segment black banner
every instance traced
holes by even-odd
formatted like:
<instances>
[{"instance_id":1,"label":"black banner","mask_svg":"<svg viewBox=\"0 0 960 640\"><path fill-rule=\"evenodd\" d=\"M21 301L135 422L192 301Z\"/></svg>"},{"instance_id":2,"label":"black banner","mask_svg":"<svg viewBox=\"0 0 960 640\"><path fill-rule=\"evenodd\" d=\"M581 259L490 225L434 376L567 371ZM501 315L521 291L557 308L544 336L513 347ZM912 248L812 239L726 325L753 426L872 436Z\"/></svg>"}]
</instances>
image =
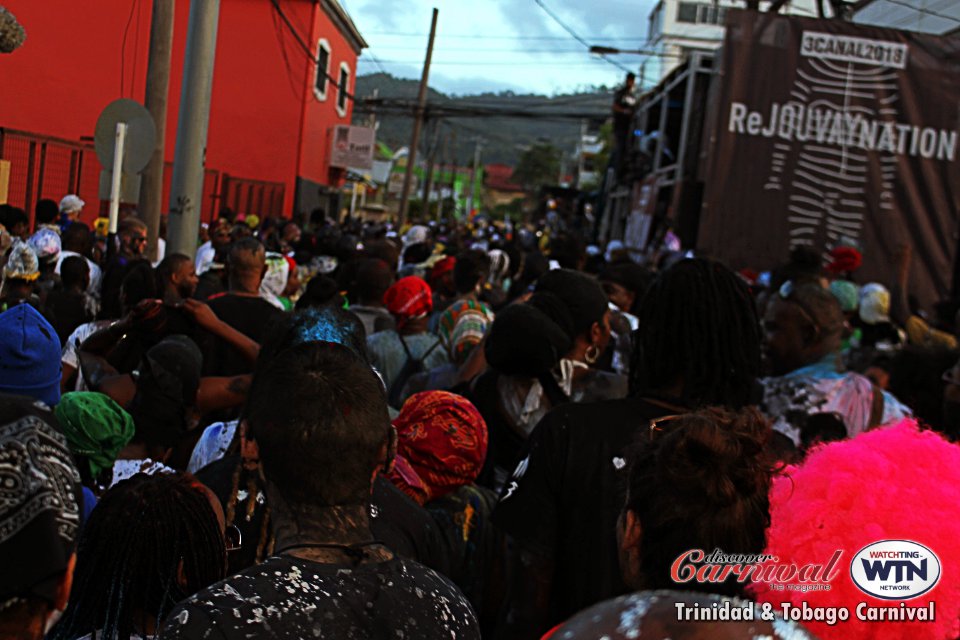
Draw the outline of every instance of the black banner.
<instances>
[{"instance_id":1,"label":"black banner","mask_svg":"<svg viewBox=\"0 0 960 640\"><path fill-rule=\"evenodd\" d=\"M806 244L826 254L832 247L852 241L863 249L864 263L857 279L887 282L893 277L891 257L901 243L913 246L911 291L927 304L948 295L953 279L960 201L960 40L858 25L834 20L819 20L729 10L712 144L699 237L700 248L736 268L769 269L785 261L791 248Z\"/></svg>"}]
</instances>

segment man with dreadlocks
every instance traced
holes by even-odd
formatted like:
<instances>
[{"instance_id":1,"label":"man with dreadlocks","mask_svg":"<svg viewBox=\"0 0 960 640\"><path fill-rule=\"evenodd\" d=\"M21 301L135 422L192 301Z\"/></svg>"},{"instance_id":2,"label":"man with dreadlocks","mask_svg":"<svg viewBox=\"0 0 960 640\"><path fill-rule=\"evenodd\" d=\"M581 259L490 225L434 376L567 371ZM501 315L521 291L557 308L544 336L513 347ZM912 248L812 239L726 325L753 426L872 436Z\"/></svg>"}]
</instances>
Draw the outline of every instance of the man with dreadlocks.
<instances>
[{"instance_id":1,"label":"man with dreadlocks","mask_svg":"<svg viewBox=\"0 0 960 640\"><path fill-rule=\"evenodd\" d=\"M323 639L412 638L426 639L479 638L476 618L468 602L449 580L413 561L401 559L372 536L367 506L376 474L390 470L397 437L390 424L384 388L367 363L345 346L328 342L311 342L288 348L256 371L244 419L251 439L244 445L257 450L272 514L275 556L195 595L172 612L161 636L166 640L221 638Z\"/></svg>"},{"instance_id":2,"label":"man with dreadlocks","mask_svg":"<svg viewBox=\"0 0 960 640\"><path fill-rule=\"evenodd\" d=\"M206 488L187 474L138 474L106 491L81 533L70 599L63 616L47 636L47 640L129 640L152 637L176 603L224 577L226 549L219 505Z\"/></svg>"},{"instance_id":3,"label":"man with dreadlocks","mask_svg":"<svg viewBox=\"0 0 960 640\"><path fill-rule=\"evenodd\" d=\"M683 260L659 275L638 309L639 328L634 337L631 398L591 403L566 403L552 410L541 420L530 437L528 457L521 462L505 487L493 519L516 543L512 586L498 638L535 637L589 605L626 592L619 570L616 525L623 499L620 472L626 465L627 451L638 433L653 419L708 406L723 406L734 410L753 403L759 394L760 350L759 320L747 288L733 272L717 263L702 259Z\"/></svg>"}]
</instances>

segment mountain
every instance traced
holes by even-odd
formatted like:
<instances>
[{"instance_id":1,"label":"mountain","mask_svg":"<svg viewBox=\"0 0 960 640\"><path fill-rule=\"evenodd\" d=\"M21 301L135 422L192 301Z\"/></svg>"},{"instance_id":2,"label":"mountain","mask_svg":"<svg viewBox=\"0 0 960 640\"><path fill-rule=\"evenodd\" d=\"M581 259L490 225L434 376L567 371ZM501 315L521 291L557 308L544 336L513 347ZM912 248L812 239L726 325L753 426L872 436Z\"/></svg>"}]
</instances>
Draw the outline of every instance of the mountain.
<instances>
[{"instance_id":1,"label":"mountain","mask_svg":"<svg viewBox=\"0 0 960 640\"><path fill-rule=\"evenodd\" d=\"M596 130L610 112L613 90L599 86L592 92L548 96L507 92L457 96L446 95L433 89L428 90L428 114L431 107L483 114L478 116L441 116L439 138L436 131L438 119L434 118L425 123L421 133L419 157L425 159L429 150L437 143L437 162L449 163L455 159L460 166L467 166L472 160L477 136L482 138L481 164L500 163L514 166L523 150L533 144L546 141L563 150L571 161L581 130L581 123L586 123L591 130ZM398 78L388 74L376 73L357 77L355 89L358 103L353 118L354 124L367 124L370 115L361 104L361 99L376 96L384 102L377 109L376 117L378 124L377 140L395 149L409 145L413 122L411 104L417 100L419 81ZM508 110L528 117L512 117L488 114L493 110ZM591 119L569 118L571 114L592 115ZM443 156L445 142L448 150Z\"/></svg>"}]
</instances>

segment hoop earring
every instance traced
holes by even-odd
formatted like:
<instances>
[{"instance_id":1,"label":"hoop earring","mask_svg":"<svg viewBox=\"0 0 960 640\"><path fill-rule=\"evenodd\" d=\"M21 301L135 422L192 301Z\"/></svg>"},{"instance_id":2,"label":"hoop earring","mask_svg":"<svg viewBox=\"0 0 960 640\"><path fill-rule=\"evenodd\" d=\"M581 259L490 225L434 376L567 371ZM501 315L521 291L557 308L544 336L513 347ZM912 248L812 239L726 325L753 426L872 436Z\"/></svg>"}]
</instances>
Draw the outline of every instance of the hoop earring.
<instances>
[{"instance_id":1,"label":"hoop earring","mask_svg":"<svg viewBox=\"0 0 960 640\"><path fill-rule=\"evenodd\" d=\"M600 350L596 345L590 344L585 351L584 358L587 364L591 365L595 363L600 355Z\"/></svg>"}]
</instances>

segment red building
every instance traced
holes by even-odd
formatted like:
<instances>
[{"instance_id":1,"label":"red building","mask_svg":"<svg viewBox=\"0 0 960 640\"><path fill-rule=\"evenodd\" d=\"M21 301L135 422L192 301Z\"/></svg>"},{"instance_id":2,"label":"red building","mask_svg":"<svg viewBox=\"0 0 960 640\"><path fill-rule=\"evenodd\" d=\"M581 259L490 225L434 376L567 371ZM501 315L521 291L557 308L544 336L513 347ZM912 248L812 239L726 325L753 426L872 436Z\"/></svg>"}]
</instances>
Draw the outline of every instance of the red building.
<instances>
[{"instance_id":1,"label":"red building","mask_svg":"<svg viewBox=\"0 0 960 640\"><path fill-rule=\"evenodd\" d=\"M226 205L238 212L273 215L310 212L316 206L335 210L343 172L329 166L331 127L351 122L357 58L367 44L337 0L221 0L206 161L203 220ZM146 78L152 2L148 0L78 2L74 0L3 0L28 33L25 44L15 52L0 57L0 158L12 161L9 202L30 209L39 197L59 198L72 191L91 204L97 202L100 166L90 144L98 115L108 103L123 96L143 102ZM176 0L175 22L165 146L166 160L164 206L166 211L175 145L190 0ZM94 216L97 207L88 205L85 218Z\"/></svg>"},{"instance_id":2,"label":"red building","mask_svg":"<svg viewBox=\"0 0 960 640\"><path fill-rule=\"evenodd\" d=\"M504 164L494 163L485 165L483 169L484 173L483 184L485 188L485 205L490 208L500 205L509 204L519 198L523 198L526 194L522 186L513 182L513 177L514 168Z\"/></svg>"}]
</instances>

